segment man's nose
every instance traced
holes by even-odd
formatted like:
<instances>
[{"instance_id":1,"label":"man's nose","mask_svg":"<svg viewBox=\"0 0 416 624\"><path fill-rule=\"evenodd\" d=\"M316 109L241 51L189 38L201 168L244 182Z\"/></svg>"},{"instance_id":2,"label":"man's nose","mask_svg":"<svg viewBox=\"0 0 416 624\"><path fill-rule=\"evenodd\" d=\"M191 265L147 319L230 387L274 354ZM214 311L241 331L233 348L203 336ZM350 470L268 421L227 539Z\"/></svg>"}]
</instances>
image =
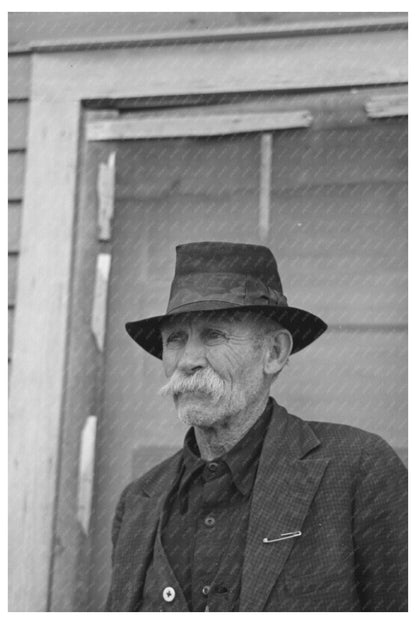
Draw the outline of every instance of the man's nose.
<instances>
[{"instance_id":1,"label":"man's nose","mask_svg":"<svg viewBox=\"0 0 416 624\"><path fill-rule=\"evenodd\" d=\"M185 373L190 374L206 366L205 348L202 342L198 338L189 336L187 341L181 353L177 363L178 369Z\"/></svg>"}]
</instances>

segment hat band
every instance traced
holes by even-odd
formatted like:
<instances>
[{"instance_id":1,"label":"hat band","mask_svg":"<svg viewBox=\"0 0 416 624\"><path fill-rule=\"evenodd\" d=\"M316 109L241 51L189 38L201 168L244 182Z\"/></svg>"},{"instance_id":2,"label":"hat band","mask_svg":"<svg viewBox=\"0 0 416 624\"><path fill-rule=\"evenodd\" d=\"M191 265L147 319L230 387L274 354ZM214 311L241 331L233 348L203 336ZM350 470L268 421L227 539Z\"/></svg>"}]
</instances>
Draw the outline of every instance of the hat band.
<instances>
[{"instance_id":1,"label":"hat band","mask_svg":"<svg viewBox=\"0 0 416 624\"><path fill-rule=\"evenodd\" d=\"M172 284L167 314L172 312L181 307L199 302L221 302L236 306L248 305L281 306L287 307L287 299L283 294L265 285L262 281L245 274L227 273L188 273L190 274L175 277Z\"/></svg>"}]
</instances>

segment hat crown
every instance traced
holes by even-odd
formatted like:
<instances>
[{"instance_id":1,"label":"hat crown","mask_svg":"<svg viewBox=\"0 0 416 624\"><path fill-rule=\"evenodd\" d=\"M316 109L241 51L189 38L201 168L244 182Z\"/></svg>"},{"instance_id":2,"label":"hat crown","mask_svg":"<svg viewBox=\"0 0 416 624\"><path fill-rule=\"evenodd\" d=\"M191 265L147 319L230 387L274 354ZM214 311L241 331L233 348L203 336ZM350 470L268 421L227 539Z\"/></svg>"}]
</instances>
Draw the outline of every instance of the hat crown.
<instances>
[{"instance_id":1,"label":"hat crown","mask_svg":"<svg viewBox=\"0 0 416 624\"><path fill-rule=\"evenodd\" d=\"M176 246L176 265L166 313L162 315L127 323L126 328L130 336L147 351L158 358L162 358L163 347L161 336L162 323L175 315L185 313L200 313L241 309L273 318L292 333L293 343L292 354L304 348L324 332L327 326L319 317L298 308L290 308L283 292L276 261L271 251L266 246L239 243L219 242L196 242Z\"/></svg>"},{"instance_id":2,"label":"hat crown","mask_svg":"<svg viewBox=\"0 0 416 624\"><path fill-rule=\"evenodd\" d=\"M282 285L279 275L276 261L270 249L260 245L223 242L201 242L179 245L176 248L177 257L176 261L175 279L181 276L197 273L231 274L242 275L261 281L265 286L283 294Z\"/></svg>"}]
</instances>

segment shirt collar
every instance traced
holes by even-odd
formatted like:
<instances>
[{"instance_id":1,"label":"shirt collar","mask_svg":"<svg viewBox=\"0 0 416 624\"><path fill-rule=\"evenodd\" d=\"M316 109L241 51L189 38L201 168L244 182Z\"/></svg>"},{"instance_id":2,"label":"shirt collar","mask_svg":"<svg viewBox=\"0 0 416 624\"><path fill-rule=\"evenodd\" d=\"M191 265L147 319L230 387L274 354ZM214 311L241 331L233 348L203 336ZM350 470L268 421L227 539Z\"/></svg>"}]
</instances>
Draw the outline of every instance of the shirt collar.
<instances>
[{"instance_id":1,"label":"shirt collar","mask_svg":"<svg viewBox=\"0 0 416 624\"><path fill-rule=\"evenodd\" d=\"M266 408L257 420L238 443L227 452L213 461L220 462L224 462L228 467L231 473L233 481L240 492L244 495L248 494L253 487L262 446L270 420L273 409L273 404L271 399L269 398ZM185 438L183 452L184 472L183 476L186 483L198 471L202 470L208 463L201 458L195 436L194 427L187 431Z\"/></svg>"}]
</instances>

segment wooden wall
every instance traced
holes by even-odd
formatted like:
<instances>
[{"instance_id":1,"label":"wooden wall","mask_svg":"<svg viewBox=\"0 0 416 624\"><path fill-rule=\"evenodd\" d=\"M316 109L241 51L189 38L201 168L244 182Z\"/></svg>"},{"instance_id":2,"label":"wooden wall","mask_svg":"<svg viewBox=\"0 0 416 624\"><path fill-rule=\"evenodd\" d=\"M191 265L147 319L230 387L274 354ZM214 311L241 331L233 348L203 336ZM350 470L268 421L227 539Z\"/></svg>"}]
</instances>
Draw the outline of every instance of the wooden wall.
<instances>
[{"instance_id":1,"label":"wooden wall","mask_svg":"<svg viewBox=\"0 0 416 624\"><path fill-rule=\"evenodd\" d=\"M9 366L12 358L13 342L14 315L16 303L16 289L19 254L20 232L25 168L30 82L30 70L31 58L29 54L10 55L9 62L8 123L8 256L9 263L8 276L8 287L9 342L8 349Z\"/></svg>"},{"instance_id":2,"label":"wooden wall","mask_svg":"<svg viewBox=\"0 0 416 624\"><path fill-rule=\"evenodd\" d=\"M231 12L217 13L213 12L119 13L71 13L63 12L57 13L9 13L9 46L24 45L30 42L45 40L61 41L78 38L89 37L94 38L108 36L134 36L159 33L186 32L232 28L264 27L295 23L304 23L319 20L338 22L345 19L346 14L342 12L307 12ZM367 12L364 16L373 17L392 17L405 16L404 13L387 12L383 13ZM349 12L347 18L362 17L363 13Z\"/></svg>"}]
</instances>

